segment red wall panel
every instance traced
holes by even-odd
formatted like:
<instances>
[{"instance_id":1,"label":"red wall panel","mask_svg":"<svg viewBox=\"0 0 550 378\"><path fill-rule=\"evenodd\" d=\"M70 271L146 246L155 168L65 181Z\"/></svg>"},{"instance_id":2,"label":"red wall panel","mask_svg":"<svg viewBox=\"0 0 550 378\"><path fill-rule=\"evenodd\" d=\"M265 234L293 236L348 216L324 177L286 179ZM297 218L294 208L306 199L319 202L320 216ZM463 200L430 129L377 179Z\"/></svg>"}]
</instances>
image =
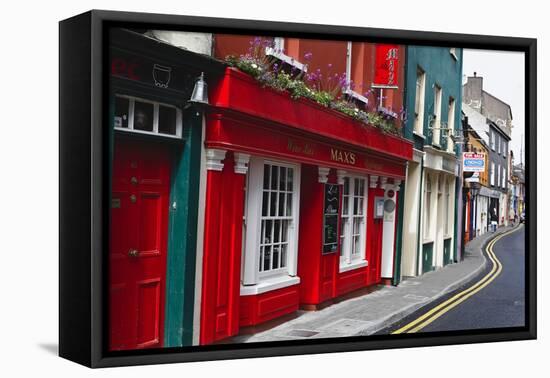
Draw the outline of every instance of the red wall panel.
<instances>
[{"instance_id":1,"label":"red wall panel","mask_svg":"<svg viewBox=\"0 0 550 378\"><path fill-rule=\"evenodd\" d=\"M245 296L240 296L240 327L257 325L284 315L297 311L299 306L300 284L272 291L257 295Z\"/></svg>"},{"instance_id":2,"label":"red wall panel","mask_svg":"<svg viewBox=\"0 0 550 378\"><path fill-rule=\"evenodd\" d=\"M242 219L244 208L244 175L234 173L234 163L232 153L229 152L225 160L225 165L222 172L208 170L207 177L203 269L200 344L207 344L234 335L238 332L240 276L242 241Z\"/></svg>"},{"instance_id":3,"label":"red wall panel","mask_svg":"<svg viewBox=\"0 0 550 378\"><path fill-rule=\"evenodd\" d=\"M298 257L298 275L301 279L300 302L306 304L314 304L319 303L319 285L321 274L320 270L321 266L322 220L323 185L318 182L318 167L316 166L303 164L301 170L301 177L300 217L299 234Z\"/></svg>"}]
</instances>

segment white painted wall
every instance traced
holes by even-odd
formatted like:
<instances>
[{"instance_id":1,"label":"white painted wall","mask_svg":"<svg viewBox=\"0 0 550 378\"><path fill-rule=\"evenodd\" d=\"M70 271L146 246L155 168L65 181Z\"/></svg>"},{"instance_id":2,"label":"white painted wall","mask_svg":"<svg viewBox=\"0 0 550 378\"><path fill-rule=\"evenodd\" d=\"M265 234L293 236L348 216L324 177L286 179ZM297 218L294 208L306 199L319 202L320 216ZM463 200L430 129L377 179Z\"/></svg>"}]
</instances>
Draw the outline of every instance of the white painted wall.
<instances>
[{"instance_id":1,"label":"white painted wall","mask_svg":"<svg viewBox=\"0 0 550 378\"><path fill-rule=\"evenodd\" d=\"M198 53L208 55L212 55L212 34L206 33L182 32L176 31L153 30L148 32L149 35L153 37L175 46Z\"/></svg>"},{"instance_id":2,"label":"white painted wall","mask_svg":"<svg viewBox=\"0 0 550 378\"><path fill-rule=\"evenodd\" d=\"M420 203L421 167L419 163L410 161L408 165L407 174L404 197L403 235L402 252L402 261L401 272L402 276L416 276L417 257L418 249L418 233L419 229L418 225L419 219Z\"/></svg>"}]
</instances>

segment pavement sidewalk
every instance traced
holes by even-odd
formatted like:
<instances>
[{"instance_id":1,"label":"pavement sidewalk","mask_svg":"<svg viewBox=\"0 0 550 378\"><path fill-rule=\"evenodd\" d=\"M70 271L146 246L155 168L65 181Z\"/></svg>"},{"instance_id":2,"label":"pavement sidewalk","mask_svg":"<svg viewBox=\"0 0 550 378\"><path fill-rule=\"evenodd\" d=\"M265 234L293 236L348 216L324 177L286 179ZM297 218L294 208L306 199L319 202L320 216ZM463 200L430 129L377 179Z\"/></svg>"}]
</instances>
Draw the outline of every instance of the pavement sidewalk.
<instances>
[{"instance_id":1,"label":"pavement sidewalk","mask_svg":"<svg viewBox=\"0 0 550 378\"><path fill-rule=\"evenodd\" d=\"M383 286L378 290L371 293L335 304L318 311L299 311L297 317L265 331L250 335L239 335L231 339L231 342L255 342L321 338L340 337L374 334L431 302L465 284L485 268L487 261L482 252L482 248L486 242L495 236L513 228L509 226L500 228L494 233L489 232L470 241L465 247L465 257L462 262L449 265L418 277L405 278L398 287L390 286Z\"/></svg>"}]
</instances>

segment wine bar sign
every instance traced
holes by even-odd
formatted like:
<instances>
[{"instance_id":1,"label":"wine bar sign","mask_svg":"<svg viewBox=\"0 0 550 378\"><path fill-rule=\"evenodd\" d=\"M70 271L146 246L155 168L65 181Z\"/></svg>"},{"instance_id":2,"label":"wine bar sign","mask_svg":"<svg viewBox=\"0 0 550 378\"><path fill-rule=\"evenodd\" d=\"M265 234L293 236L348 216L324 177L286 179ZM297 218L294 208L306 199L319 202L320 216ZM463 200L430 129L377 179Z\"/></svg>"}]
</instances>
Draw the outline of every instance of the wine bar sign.
<instances>
[{"instance_id":1,"label":"wine bar sign","mask_svg":"<svg viewBox=\"0 0 550 378\"><path fill-rule=\"evenodd\" d=\"M323 225L323 246L322 253L327 254L336 252L338 247L338 217L340 194L340 186L333 184L325 184L324 189Z\"/></svg>"}]
</instances>

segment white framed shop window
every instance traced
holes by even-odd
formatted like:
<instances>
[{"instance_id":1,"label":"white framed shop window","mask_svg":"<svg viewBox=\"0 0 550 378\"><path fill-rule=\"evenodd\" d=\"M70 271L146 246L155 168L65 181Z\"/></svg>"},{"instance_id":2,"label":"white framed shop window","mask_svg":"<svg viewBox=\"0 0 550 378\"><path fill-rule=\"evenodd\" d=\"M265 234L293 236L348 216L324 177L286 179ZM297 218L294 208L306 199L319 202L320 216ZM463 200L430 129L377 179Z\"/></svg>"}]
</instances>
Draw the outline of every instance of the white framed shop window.
<instances>
[{"instance_id":1,"label":"white framed shop window","mask_svg":"<svg viewBox=\"0 0 550 378\"><path fill-rule=\"evenodd\" d=\"M241 295L253 295L299 283L297 275L297 260L300 184L300 165L270 160L257 157L251 157L249 165L246 198L246 208Z\"/></svg>"},{"instance_id":2,"label":"white framed shop window","mask_svg":"<svg viewBox=\"0 0 550 378\"><path fill-rule=\"evenodd\" d=\"M445 189L444 187L445 211L445 217L444 230L445 236L450 236L451 234L451 224L453 223L451 219L450 218L452 213L451 204L451 189L450 180L448 179L444 179L444 183Z\"/></svg>"},{"instance_id":3,"label":"white framed shop window","mask_svg":"<svg viewBox=\"0 0 550 378\"><path fill-rule=\"evenodd\" d=\"M432 189L432 185L431 176L428 174L426 174L426 181L424 191L423 219L423 239L426 240L429 238L431 230L430 231L431 225L431 215Z\"/></svg>"},{"instance_id":4,"label":"white framed shop window","mask_svg":"<svg viewBox=\"0 0 550 378\"><path fill-rule=\"evenodd\" d=\"M132 96L116 94L115 99L114 130L143 134L155 135L172 138L182 138L182 111L175 106L168 104L153 101Z\"/></svg>"},{"instance_id":5,"label":"white framed shop window","mask_svg":"<svg viewBox=\"0 0 550 378\"><path fill-rule=\"evenodd\" d=\"M365 253L366 247L366 233L367 193L366 189L367 185L367 177L363 176L346 176L342 178L343 184L340 228L340 272L359 268L367 265Z\"/></svg>"}]
</instances>

